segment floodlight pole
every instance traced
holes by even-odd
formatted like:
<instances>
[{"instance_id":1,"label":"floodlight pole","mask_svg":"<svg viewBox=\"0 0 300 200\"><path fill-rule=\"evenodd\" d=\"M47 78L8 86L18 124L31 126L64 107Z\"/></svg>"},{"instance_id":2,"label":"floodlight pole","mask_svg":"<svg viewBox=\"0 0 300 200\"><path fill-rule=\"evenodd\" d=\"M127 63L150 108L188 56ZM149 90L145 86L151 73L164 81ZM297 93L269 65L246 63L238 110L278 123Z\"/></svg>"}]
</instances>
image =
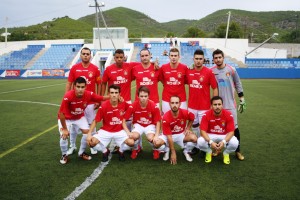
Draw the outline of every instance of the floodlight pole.
<instances>
[{"instance_id":1,"label":"floodlight pole","mask_svg":"<svg viewBox=\"0 0 300 200\"><path fill-rule=\"evenodd\" d=\"M101 7L98 7L99 11L100 14L106 29L108 35L110 39L115 50L116 50L116 48L113 41L109 31L105 20L102 12L100 8Z\"/></svg>"},{"instance_id":2,"label":"floodlight pole","mask_svg":"<svg viewBox=\"0 0 300 200\"><path fill-rule=\"evenodd\" d=\"M245 57L246 57L253 52L262 46L266 43L271 39L274 38L280 34L276 33L273 33L272 36L271 36L258 46L252 50L250 52L246 53Z\"/></svg>"},{"instance_id":3,"label":"floodlight pole","mask_svg":"<svg viewBox=\"0 0 300 200\"><path fill-rule=\"evenodd\" d=\"M5 49L7 46L7 34L8 36L7 31L7 25L8 17L6 17L6 18L5 22L6 20L5 27Z\"/></svg>"},{"instance_id":4,"label":"floodlight pole","mask_svg":"<svg viewBox=\"0 0 300 200\"><path fill-rule=\"evenodd\" d=\"M226 49L227 41L227 40L229 28L230 19L231 15L231 11L230 11L226 14L228 14L227 29L226 30L225 43L225 47Z\"/></svg>"},{"instance_id":5,"label":"floodlight pole","mask_svg":"<svg viewBox=\"0 0 300 200\"><path fill-rule=\"evenodd\" d=\"M7 25L8 17L6 17L5 22L5 32L0 35L4 37L5 37L5 49L7 46L7 36L11 35L11 34L7 32Z\"/></svg>"},{"instance_id":6,"label":"floodlight pole","mask_svg":"<svg viewBox=\"0 0 300 200\"><path fill-rule=\"evenodd\" d=\"M296 28L295 37L295 41L297 44L298 32L298 17L299 17L296 13L295 18L296 16Z\"/></svg>"},{"instance_id":7,"label":"floodlight pole","mask_svg":"<svg viewBox=\"0 0 300 200\"><path fill-rule=\"evenodd\" d=\"M97 0L95 0L95 5L93 6L94 5L89 5L89 7L95 7L96 12L95 13L95 19L97 26L98 31L97 31L99 42L99 46L100 50L102 49L101 45L100 32L99 20L98 13L98 9L99 7L103 7L104 5L104 4L102 1L100 5L98 4Z\"/></svg>"}]
</instances>

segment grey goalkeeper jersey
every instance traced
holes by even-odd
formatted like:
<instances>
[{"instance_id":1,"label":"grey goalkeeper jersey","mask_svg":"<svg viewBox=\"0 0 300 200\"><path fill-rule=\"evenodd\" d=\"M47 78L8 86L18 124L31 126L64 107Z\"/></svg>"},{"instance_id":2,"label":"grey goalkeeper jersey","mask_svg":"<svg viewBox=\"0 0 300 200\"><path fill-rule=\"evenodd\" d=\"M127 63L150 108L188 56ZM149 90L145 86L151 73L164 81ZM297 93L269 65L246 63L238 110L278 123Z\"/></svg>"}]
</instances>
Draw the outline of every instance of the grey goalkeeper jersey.
<instances>
[{"instance_id":1,"label":"grey goalkeeper jersey","mask_svg":"<svg viewBox=\"0 0 300 200\"><path fill-rule=\"evenodd\" d=\"M243 88L238 74L235 68L231 66L226 64L224 68L220 69L218 69L216 65L211 68L216 77L216 79L218 84L219 96L222 97L223 101L223 108L226 109L235 109L236 107L235 95L235 91L238 93L243 92Z\"/></svg>"}]
</instances>

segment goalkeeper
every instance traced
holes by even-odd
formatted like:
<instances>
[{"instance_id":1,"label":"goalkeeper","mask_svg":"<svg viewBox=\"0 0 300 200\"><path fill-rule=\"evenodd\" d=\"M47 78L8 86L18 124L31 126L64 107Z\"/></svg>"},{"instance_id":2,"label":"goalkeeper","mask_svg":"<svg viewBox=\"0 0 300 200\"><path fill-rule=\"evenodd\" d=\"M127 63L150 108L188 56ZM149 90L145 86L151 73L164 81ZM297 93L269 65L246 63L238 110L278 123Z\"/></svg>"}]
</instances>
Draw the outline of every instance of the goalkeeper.
<instances>
[{"instance_id":1,"label":"goalkeeper","mask_svg":"<svg viewBox=\"0 0 300 200\"><path fill-rule=\"evenodd\" d=\"M213 60L215 64L211 69L212 69L216 77L218 84L219 96L221 96L223 100L223 108L227 110L231 111L234 118L235 127L234 136L238 139L240 145L240 132L238 128L237 115L237 109L241 113L245 112L246 108L246 104L244 96L242 84L238 74L235 68L229 65L224 63L224 52L218 49L213 52ZM236 156L240 161L245 159L243 155L240 151L240 146L236 150ZM235 93L238 93L239 101L237 105L235 99Z\"/></svg>"}]
</instances>

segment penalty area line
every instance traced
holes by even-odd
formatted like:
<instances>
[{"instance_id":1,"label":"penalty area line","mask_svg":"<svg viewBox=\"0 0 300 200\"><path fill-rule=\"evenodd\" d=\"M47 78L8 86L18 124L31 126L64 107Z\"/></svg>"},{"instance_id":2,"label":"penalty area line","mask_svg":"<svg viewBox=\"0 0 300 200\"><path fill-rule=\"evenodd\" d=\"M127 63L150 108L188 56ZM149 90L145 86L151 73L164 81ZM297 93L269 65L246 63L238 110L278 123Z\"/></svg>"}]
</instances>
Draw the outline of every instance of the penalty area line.
<instances>
[{"instance_id":1,"label":"penalty area line","mask_svg":"<svg viewBox=\"0 0 300 200\"><path fill-rule=\"evenodd\" d=\"M0 154L0 158L1 158L14 151L26 144L42 135L57 127L59 125L55 125L51 127L44 131L39 133L32 137L19 144L12 148Z\"/></svg>"}]
</instances>

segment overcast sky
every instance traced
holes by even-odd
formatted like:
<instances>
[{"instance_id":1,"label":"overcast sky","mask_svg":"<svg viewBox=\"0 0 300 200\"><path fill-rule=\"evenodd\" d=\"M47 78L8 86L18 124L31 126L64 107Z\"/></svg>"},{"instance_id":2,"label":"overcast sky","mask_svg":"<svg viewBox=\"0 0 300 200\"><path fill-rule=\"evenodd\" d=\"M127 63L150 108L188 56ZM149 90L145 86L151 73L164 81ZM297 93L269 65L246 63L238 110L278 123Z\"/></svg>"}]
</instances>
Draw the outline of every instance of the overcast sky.
<instances>
[{"instance_id":1,"label":"overcast sky","mask_svg":"<svg viewBox=\"0 0 300 200\"><path fill-rule=\"evenodd\" d=\"M165 0L104 0L97 3L104 2L106 6L102 7L103 11L122 6L141 12L145 14L159 22L166 22L178 19L200 19L218 10L225 9L237 9L251 11L285 11L289 10L298 11L300 10L300 4L298 0L250 0L248 1L242 0ZM94 4L95 0L23 0L1 0L0 7L0 28L5 27L7 17L7 26L10 27L26 26L41 23L45 21L50 21L54 18L66 16L75 19L91 14L95 14L95 8L89 7L88 3Z\"/></svg>"}]
</instances>

